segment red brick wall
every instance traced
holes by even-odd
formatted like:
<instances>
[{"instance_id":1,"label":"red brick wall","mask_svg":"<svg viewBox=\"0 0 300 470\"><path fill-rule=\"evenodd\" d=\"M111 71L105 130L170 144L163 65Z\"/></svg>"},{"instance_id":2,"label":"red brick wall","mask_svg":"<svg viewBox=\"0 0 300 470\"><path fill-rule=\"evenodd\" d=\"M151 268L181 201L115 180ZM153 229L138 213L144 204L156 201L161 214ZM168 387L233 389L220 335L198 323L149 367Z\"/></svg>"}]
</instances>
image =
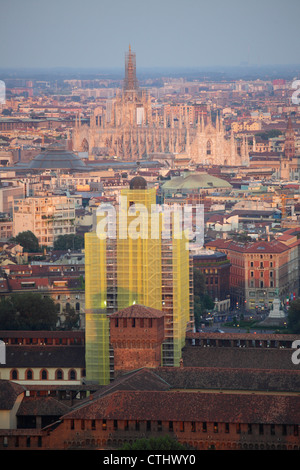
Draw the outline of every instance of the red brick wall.
<instances>
[{"instance_id":1,"label":"red brick wall","mask_svg":"<svg viewBox=\"0 0 300 470\"><path fill-rule=\"evenodd\" d=\"M287 425L284 430L282 425L266 425L252 424L250 428L247 423L215 423L163 421L151 421L153 422L142 421L106 420L73 420L67 419L50 433L44 433L40 442L42 449L108 449L119 448L126 442L133 441L142 437L162 437L168 435L182 443L188 444L196 449L294 449L300 449L300 442L299 435L295 435L296 427ZM1 434L0 441L0 450L9 449L24 449L29 444L25 435L19 438L19 447L15 448L15 436L8 435L7 446L3 447L3 438ZM38 448L38 438L31 436L30 448ZM32 434L32 430L27 430L28 434Z\"/></svg>"},{"instance_id":2,"label":"red brick wall","mask_svg":"<svg viewBox=\"0 0 300 470\"><path fill-rule=\"evenodd\" d=\"M164 319L163 318L117 318L112 318L110 322L110 341L114 351L114 368L116 371L125 370L130 370L142 367L157 367L161 365L161 345L164 338Z\"/></svg>"}]
</instances>

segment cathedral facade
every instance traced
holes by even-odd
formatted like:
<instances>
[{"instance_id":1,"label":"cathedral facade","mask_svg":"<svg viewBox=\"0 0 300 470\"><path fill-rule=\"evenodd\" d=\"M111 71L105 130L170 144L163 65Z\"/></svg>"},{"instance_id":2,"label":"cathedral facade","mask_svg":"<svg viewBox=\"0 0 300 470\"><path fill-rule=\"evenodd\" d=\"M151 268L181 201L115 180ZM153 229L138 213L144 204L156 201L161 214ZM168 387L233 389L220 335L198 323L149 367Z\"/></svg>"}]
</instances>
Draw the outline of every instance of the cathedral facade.
<instances>
[{"instance_id":1,"label":"cathedral facade","mask_svg":"<svg viewBox=\"0 0 300 470\"><path fill-rule=\"evenodd\" d=\"M191 123L187 113L187 107L183 105L180 108L179 117L166 112L165 107L159 112L152 108L150 93L146 90L139 87L136 75L136 66L135 55L129 47L125 62L125 78L122 90L117 90L116 96L107 102L106 109L96 108L91 116L89 124L81 124L80 119L76 119L75 127L72 134L72 143L74 151L85 151L89 152L89 158L93 158L97 155L116 157L124 160L135 161L148 158L152 154L171 154L176 156L185 155L193 164L243 166L249 164L248 140L237 141L232 132L229 136L225 131L222 120L217 117L214 123L209 115L206 119L202 117Z\"/></svg>"}]
</instances>

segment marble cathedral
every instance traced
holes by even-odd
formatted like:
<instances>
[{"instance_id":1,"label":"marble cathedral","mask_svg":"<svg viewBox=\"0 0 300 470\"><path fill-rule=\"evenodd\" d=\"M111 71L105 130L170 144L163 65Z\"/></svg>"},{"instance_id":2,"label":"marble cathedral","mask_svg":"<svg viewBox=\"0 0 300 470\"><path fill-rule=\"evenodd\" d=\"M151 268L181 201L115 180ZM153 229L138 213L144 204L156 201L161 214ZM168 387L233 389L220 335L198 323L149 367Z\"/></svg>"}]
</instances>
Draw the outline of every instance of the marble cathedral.
<instances>
[{"instance_id":1,"label":"marble cathedral","mask_svg":"<svg viewBox=\"0 0 300 470\"><path fill-rule=\"evenodd\" d=\"M244 166L249 164L249 153L247 140L238 141L232 131L229 136L225 131L222 120L217 116L215 124L209 115L204 121L203 116L192 124L188 118L186 106L182 105L178 118L164 110L160 114L152 109L151 98L148 90L140 88L136 76L136 58L130 47L125 58L125 75L123 88L117 92L115 97L107 101L106 109L96 108L90 119L90 124L82 124L78 117L72 135L72 143L74 151L88 151L89 157L93 159L97 155L114 156L123 160L135 161L148 158L154 154L171 154L190 158L191 163L204 164Z\"/></svg>"}]
</instances>

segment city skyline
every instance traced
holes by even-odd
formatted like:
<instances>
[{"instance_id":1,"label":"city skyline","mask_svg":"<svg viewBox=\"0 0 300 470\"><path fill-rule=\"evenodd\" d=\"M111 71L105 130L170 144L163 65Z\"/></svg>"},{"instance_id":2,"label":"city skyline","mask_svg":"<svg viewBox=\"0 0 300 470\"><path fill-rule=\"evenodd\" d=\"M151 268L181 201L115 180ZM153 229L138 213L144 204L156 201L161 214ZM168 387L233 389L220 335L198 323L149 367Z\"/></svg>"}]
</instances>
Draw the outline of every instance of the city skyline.
<instances>
[{"instance_id":1,"label":"city skyline","mask_svg":"<svg viewBox=\"0 0 300 470\"><path fill-rule=\"evenodd\" d=\"M71 0L0 0L0 281L0 450L97 450L97 463L129 464L113 453L126 450L151 449L179 450L185 463L195 464L201 450L300 450L300 62L297 49L300 3L295 0L255 0L246 3L239 0L138 1ZM165 463L176 463L171 452L140 459L140 463L153 465L155 456ZM129 457L133 467L139 458Z\"/></svg>"},{"instance_id":2,"label":"city skyline","mask_svg":"<svg viewBox=\"0 0 300 470\"><path fill-rule=\"evenodd\" d=\"M138 68L151 67L221 67L247 65L257 66L274 65L287 65L299 63L297 47L298 39L297 19L300 12L300 4L293 0L284 3L266 0L252 3L251 8L246 4L231 0L225 3L218 1L213 4L201 1L189 0L183 4L176 1L153 2L149 5L134 0L124 3L117 0L107 3L90 0L84 2L64 0L51 2L31 0L27 2L1 0L3 22L0 34L0 68L51 68L60 67L83 68L111 68L120 67L126 49L130 43L139 57Z\"/></svg>"}]
</instances>

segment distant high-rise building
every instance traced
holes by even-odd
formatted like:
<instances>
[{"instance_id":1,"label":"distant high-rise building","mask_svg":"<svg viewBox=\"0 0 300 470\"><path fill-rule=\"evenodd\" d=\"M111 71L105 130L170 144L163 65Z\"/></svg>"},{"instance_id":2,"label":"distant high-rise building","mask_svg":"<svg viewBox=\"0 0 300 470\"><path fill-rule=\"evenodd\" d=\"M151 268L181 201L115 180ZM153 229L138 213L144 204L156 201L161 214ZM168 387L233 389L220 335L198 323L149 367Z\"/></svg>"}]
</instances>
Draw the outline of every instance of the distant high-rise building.
<instances>
[{"instance_id":1,"label":"distant high-rise building","mask_svg":"<svg viewBox=\"0 0 300 470\"><path fill-rule=\"evenodd\" d=\"M122 200L116 215L117 230L115 239L109 236L101 238L100 233L94 232L85 234L86 284L86 370L87 380L103 384L109 383L111 376L109 327L109 314L132 305L137 304L160 310L165 313L165 340L162 347L162 366L179 366L187 329L193 326L193 314L190 303L191 295L192 259L189 255L186 237L175 237L175 229L171 227L169 239L162 236L162 214L155 219L159 223L154 228L149 218L142 220L129 210L135 207L139 212L141 205L150 215L152 206L156 204L156 188L147 188L147 182L141 177L137 176L130 181L130 188L121 191ZM139 236L134 236L137 232L129 233L137 224L139 218Z\"/></svg>"}]
</instances>

